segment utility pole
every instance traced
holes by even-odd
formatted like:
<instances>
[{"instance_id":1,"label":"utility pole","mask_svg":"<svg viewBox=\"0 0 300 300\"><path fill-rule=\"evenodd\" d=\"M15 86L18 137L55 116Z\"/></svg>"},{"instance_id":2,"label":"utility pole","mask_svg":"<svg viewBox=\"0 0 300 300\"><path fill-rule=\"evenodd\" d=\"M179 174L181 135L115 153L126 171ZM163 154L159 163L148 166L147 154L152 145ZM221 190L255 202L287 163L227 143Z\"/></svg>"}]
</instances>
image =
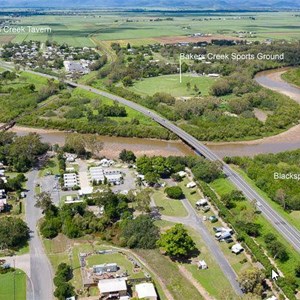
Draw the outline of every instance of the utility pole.
<instances>
[{"instance_id":1,"label":"utility pole","mask_svg":"<svg viewBox=\"0 0 300 300\"><path fill-rule=\"evenodd\" d=\"M16 274L15 263L15 257L13 258L14 266L14 274L13 278L14 292L14 300L16 300L16 296L15 285L15 278Z\"/></svg>"}]
</instances>

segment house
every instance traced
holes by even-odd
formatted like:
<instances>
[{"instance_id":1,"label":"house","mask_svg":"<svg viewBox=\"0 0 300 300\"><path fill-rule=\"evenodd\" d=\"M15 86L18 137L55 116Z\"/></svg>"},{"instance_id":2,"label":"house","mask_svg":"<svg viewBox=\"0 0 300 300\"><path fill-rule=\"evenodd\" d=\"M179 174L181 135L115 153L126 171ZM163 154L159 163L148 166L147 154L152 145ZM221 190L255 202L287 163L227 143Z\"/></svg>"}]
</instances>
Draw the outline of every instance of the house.
<instances>
[{"instance_id":1,"label":"house","mask_svg":"<svg viewBox=\"0 0 300 300\"><path fill-rule=\"evenodd\" d=\"M196 187L196 183L194 182L190 182L185 186L188 188L192 188Z\"/></svg>"},{"instance_id":2,"label":"house","mask_svg":"<svg viewBox=\"0 0 300 300\"><path fill-rule=\"evenodd\" d=\"M208 269L208 265L207 264L204 260L200 260L198 263L198 268L201 269Z\"/></svg>"},{"instance_id":3,"label":"house","mask_svg":"<svg viewBox=\"0 0 300 300\"><path fill-rule=\"evenodd\" d=\"M135 288L138 300L139 299L156 300L158 299L158 297L154 286L153 283L142 283L136 285Z\"/></svg>"},{"instance_id":4,"label":"house","mask_svg":"<svg viewBox=\"0 0 300 300\"><path fill-rule=\"evenodd\" d=\"M237 255L237 254L241 253L244 249L238 242L237 244L233 245L231 249L231 251Z\"/></svg>"},{"instance_id":5,"label":"house","mask_svg":"<svg viewBox=\"0 0 300 300\"><path fill-rule=\"evenodd\" d=\"M127 278L117 278L113 279L109 279L99 280L98 284L98 288L100 292L100 296L115 299L119 299L123 297L127 296L127 286L126 282Z\"/></svg>"},{"instance_id":6,"label":"house","mask_svg":"<svg viewBox=\"0 0 300 300\"><path fill-rule=\"evenodd\" d=\"M72 188L79 185L79 182L78 177L76 173L65 173L63 176L64 183L64 187L67 188Z\"/></svg>"},{"instance_id":7,"label":"house","mask_svg":"<svg viewBox=\"0 0 300 300\"><path fill-rule=\"evenodd\" d=\"M117 272L119 268L117 264L115 263L107 263L109 264L94 265L93 268L93 273L95 273L97 275L101 275L105 273Z\"/></svg>"}]
</instances>

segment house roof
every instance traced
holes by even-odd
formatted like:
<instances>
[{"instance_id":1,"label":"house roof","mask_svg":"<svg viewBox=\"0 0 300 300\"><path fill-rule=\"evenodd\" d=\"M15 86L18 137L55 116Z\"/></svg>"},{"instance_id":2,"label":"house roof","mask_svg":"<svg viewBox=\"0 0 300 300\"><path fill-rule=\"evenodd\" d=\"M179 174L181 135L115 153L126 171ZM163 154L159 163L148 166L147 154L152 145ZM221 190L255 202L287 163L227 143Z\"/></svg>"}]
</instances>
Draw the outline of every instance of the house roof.
<instances>
[{"instance_id":1,"label":"house roof","mask_svg":"<svg viewBox=\"0 0 300 300\"><path fill-rule=\"evenodd\" d=\"M153 297L157 297L157 293L156 292L153 284L151 283L142 283L135 286L136 292L138 296L138 298L142 299L145 298Z\"/></svg>"},{"instance_id":2,"label":"house roof","mask_svg":"<svg viewBox=\"0 0 300 300\"><path fill-rule=\"evenodd\" d=\"M111 279L99 280L98 285L98 287L101 293L108 293L122 291L127 291L127 287L126 280L128 278L114 278L116 279Z\"/></svg>"}]
</instances>

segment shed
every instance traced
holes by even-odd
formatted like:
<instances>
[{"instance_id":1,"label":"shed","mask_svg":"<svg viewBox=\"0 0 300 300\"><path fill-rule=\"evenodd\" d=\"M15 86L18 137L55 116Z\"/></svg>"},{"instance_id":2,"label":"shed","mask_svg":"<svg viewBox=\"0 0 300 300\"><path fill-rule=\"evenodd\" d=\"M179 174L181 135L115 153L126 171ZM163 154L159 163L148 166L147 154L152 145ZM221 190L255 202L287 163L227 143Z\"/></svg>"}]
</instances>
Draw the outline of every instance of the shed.
<instances>
[{"instance_id":1,"label":"shed","mask_svg":"<svg viewBox=\"0 0 300 300\"><path fill-rule=\"evenodd\" d=\"M154 287L153 283L142 283L135 286L135 287L137 295L138 298L140 299L157 300L157 294Z\"/></svg>"}]
</instances>

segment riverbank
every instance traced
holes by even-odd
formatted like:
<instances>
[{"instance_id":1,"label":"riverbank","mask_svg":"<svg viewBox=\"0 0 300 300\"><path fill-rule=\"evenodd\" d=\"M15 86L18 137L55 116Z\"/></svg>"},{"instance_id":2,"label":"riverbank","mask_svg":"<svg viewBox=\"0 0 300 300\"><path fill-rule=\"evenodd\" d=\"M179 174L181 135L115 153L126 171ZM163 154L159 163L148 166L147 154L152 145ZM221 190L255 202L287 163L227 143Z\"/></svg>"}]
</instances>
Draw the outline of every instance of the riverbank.
<instances>
[{"instance_id":1,"label":"riverbank","mask_svg":"<svg viewBox=\"0 0 300 300\"><path fill-rule=\"evenodd\" d=\"M130 150L134 152L136 156L140 156L144 155L151 156L157 155L168 156L178 156L195 155L194 151L180 140L174 141L169 141L150 139L135 138L119 137L103 136L99 136L99 140L103 141L103 149L101 152L102 155L113 159L118 157L120 152L124 149ZM20 126L14 126L10 131L18 134L19 135L24 135L29 133L34 132L40 135L43 141L52 144L57 144L61 146L64 144L66 136L71 133L57 130L49 129L35 128Z\"/></svg>"}]
</instances>

